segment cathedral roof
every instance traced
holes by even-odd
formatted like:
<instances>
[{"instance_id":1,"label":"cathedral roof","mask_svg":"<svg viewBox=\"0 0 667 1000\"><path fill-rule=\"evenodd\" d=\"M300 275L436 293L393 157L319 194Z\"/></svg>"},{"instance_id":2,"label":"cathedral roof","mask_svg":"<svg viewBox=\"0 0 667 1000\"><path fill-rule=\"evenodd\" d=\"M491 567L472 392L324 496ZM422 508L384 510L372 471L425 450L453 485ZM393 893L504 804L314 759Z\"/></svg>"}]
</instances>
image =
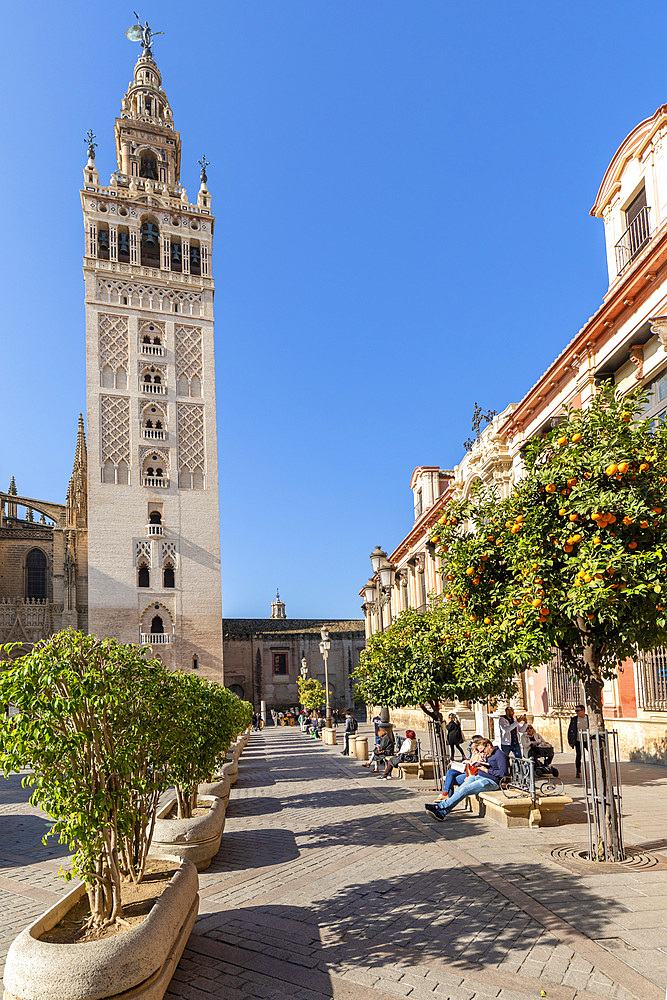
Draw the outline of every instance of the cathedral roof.
<instances>
[{"instance_id":1,"label":"cathedral roof","mask_svg":"<svg viewBox=\"0 0 667 1000\"><path fill-rule=\"evenodd\" d=\"M300 635L310 633L319 635L324 625L331 634L364 632L364 620L345 620L333 621L326 619L277 619L263 618L261 619L223 619L223 634L225 638L236 638L249 637L259 634L287 635L294 634Z\"/></svg>"}]
</instances>

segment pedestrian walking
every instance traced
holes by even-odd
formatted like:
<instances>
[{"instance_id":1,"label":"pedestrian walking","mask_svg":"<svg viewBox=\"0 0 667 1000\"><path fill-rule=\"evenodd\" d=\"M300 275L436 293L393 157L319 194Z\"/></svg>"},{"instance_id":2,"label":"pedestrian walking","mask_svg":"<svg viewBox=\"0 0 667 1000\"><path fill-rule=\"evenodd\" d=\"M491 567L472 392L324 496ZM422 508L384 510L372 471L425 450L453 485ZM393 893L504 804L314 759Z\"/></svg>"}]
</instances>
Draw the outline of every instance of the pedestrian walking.
<instances>
[{"instance_id":1,"label":"pedestrian walking","mask_svg":"<svg viewBox=\"0 0 667 1000\"><path fill-rule=\"evenodd\" d=\"M580 704L575 706L575 714L571 719L568 728L567 738L569 746L575 750L575 769L577 778L581 778L581 743L579 738L580 734L588 732L589 726L589 720L584 706Z\"/></svg>"},{"instance_id":2,"label":"pedestrian walking","mask_svg":"<svg viewBox=\"0 0 667 1000\"><path fill-rule=\"evenodd\" d=\"M448 722L446 726L447 734L447 742L450 760L453 762L455 758L455 750L458 749L461 761L466 759L462 745L464 741L460 721L455 713L450 713L448 717Z\"/></svg>"},{"instance_id":3,"label":"pedestrian walking","mask_svg":"<svg viewBox=\"0 0 667 1000\"><path fill-rule=\"evenodd\" d=\"M522 753L520 739L520 735L525 732L526 724L526 715L514 719L514 710L512 706L507 706L504 714L498 718L498 722L500 737L500 745L503 752L507 757L512 752L516 758L522 758Z\"/></svg>"},{"instance_id":4,"label":"pedestrian walking","mask_svg":"<svg viewBox=\"0 0 667 1000\"><path fill-rule=\"evenodd\" d=\"M342 755L349 755L349 738L356 733L358 726L357 720L354 717L352 711L348 709L345 713L345 729L344 733L345 745Z\"/></svg>"}]
</instances>

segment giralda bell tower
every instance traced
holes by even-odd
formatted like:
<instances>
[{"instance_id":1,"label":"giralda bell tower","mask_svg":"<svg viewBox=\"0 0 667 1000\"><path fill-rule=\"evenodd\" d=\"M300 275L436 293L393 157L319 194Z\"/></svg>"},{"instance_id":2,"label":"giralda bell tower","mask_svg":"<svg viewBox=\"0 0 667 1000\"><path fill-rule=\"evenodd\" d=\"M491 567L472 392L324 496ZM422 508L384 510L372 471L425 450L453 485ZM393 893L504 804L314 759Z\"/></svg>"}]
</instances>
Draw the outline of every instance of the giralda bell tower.
<instances>
[{"instance_id":1,"label":"giralda bell tower","mask_svg":"<svg viewBox=\"0 0 667 1000\"><path fill-rule=\"evenodd\" d=\"M81 194L85 228L84 262L87 358L89 558L89 628L92 633L151 646L167 667L199 670L211 679L222 680L221 592L214 358L213 284L211 261L214 222L206 179L206 160L201 160L201 182L196 205L190 204L180 181L181 141L151 48L152 34L147 24L132 26L127 36L142 43L142 51L115 124L117 167L108 186L100 186L92 132Z\"/></svg>"}]
</instances>

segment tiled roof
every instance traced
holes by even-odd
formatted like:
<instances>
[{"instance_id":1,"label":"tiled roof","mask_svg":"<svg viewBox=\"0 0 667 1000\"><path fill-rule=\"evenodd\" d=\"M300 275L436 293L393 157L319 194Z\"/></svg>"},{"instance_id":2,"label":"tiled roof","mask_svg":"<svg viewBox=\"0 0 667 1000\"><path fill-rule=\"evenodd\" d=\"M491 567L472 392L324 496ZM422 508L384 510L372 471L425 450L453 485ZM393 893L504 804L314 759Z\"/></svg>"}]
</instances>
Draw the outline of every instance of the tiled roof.
<instances>
[{"instance_id":1,"label":"tiled roof","mask_svg":"<svg viewBox=\"0 0 667 1000\"><path fill-rule=\"evenodd\" d=\"M324 625L331 634L338 633L364 633L364 620L351 620L333 621L325 619L269 619L223 619L223 637L242 637L266 633L287 635L292 634L319 633Z\"/></svg>"}]
</instances>

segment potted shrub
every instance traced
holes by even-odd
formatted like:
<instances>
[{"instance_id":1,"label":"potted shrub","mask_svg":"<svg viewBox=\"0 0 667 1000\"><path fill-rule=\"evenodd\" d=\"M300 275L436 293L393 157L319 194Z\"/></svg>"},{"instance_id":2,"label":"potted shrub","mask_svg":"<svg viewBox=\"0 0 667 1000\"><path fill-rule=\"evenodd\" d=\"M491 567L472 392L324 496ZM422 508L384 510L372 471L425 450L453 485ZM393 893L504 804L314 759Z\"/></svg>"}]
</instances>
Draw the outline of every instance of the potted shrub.
<instances>
[{"instance_id":1,"label":"potted shrub","mask_svg":"<svg viewBox=\"0 0 667 1000\"><path fill-rule=\"evenodd\" d=\"M36 646L30 654L18 659L0 675L0 698L17 709L0 727L0 764L5 774L29 766L35 770L23 780L32 787L31 803L44 809L54 822L47 836L57 836L73 853L70 870L63 877L81 879L81 883L15 939L9 950L4 976L6 996L37 998L59 996L65 983L80 998L110 998L151 981L165 990L187 940L198 909L197 874L190 864L172 865L175 873L164 880L165 888L142 923L130 927L124 918L123 888L139 886L146 877L156 804L165 780L164 734L160 721L160 705L168 691L168 673L136 647L67 630ZM43 939L70 911L83 903L83 921L65 944Z\"/></svg>"},{"instance_id":2,"label":"potted shrub","mask_svg":"<svg viewBox=\"0 0 667 1000\"><path fill-rule=\"evenodd\" d=\"M175 797L166 803L157 818L151 851L154 856L174 855L191 860L201 870L207 867L219 848L224 826L227 797L200 794L198 786L216 774L216 764L229 745L239 716L236 708L237 698L224 687L192 673L175 673L170 676L170 693L163 706L168 731L167 770L175 789Z\"/></svg>"}]
</instances>

